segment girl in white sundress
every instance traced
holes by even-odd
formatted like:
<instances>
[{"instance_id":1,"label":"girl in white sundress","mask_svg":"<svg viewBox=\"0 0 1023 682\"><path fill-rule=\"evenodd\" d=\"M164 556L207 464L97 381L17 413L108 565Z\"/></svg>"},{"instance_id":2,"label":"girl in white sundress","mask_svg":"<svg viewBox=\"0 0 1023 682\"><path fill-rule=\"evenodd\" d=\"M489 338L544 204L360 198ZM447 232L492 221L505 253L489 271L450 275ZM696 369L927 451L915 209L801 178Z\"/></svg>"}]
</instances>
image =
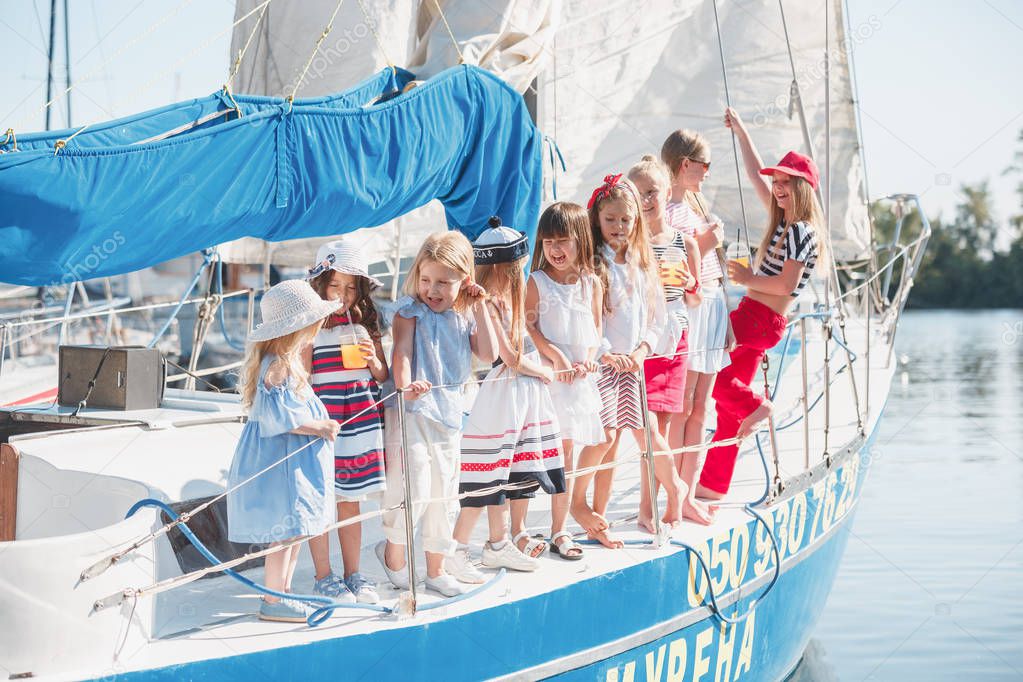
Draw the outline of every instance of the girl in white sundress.
<instances>
[{"instance_id":1,"label":"girl in white sundress","mask_svg":"<svg viewBox=\"0 0 1023 682\"><path fill-rule=\"evenodd\" d=\"M598 368L595 358L600 345L602 287L592 271L590 230L586 211L580 205L559 201L546 209L539 220L531 270L526 292L526 327L541 355L553 366L555 381L548 385L560 426L566 473L572 471L574 445L583 445L583 452L604 442L605 437L599 414L601 403L593 374ZM565 529L570 503L571 485L570 481L565 493L555 494L552 503L551 552L566 560L580 560L583 555L582 549ZM593 514L588 524L598 531L607 529L607 522Z\"/></svg>"},{"instance_id":2,"label":"girl in white sundress","mask_svg":"<svg viewBox=\"0 0 1023 682\"><path fill-rule=\"evenodd\" d=\"M486 508L489 524L489 540L483 546L482 562L485 567L532 571L540 567L537 557L547 549L547 543L529 536L525 524L529 501L538 488L549 494L564 494L566 486L558 420L548 387L555 377L552 368L543 364L525 329L524 303L526 282L523 269L530 252L526 235L501 224L497 216L474 243L477 282L490 294L487 305L496 329L500 359L482 383L463 431L461 449L460 494L507 484L521 487L463 498L453 537L459 544L454 556L446 558L445 569L464 583L482 583L487 578L470 562L468 541L482 510ZM510 506L512 541L508 541L506 514Z\"/></svg>"}]
</instances>

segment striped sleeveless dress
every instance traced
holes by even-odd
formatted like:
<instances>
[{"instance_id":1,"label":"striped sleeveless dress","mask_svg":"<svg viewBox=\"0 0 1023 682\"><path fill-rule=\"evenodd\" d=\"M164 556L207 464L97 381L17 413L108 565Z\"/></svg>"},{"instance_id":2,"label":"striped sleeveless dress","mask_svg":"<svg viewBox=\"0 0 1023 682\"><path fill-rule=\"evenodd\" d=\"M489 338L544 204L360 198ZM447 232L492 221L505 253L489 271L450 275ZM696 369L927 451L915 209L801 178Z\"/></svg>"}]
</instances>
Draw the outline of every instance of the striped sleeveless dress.
<instances>
[{"instance_id":1,"label":"striped sleeveless dress","mask_svg":"<svg viewBox=\"0 0 1023 682\"><path fill-rule=\"evenodd\" d=\"M343 367L340 348L343 338L350 335L348 318L334 315L328 321L338 324L329 329L321 329L314 339L310 382L315 393L323 403L330 418L343 424L334 443L334 481L336 494L341 501L363 501L370 495L385 490L383 411L382 404L367 410L382 396L380 387L368 369L347 369Z\"/></svg>"}]
</instances>

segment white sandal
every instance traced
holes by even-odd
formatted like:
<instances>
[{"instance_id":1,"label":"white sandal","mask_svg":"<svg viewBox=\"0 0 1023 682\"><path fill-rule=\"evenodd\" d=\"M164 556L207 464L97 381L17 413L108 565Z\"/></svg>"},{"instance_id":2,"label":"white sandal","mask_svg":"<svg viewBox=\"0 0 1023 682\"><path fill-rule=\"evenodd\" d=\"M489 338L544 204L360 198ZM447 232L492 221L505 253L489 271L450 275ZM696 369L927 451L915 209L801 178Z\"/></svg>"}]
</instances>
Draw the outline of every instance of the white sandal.
<instances>
[{"instance_id":1,"label":"white sandal","mask_svg":"<svg viewBox=\"0 0 1023 682\"><path fill-rule=\"evenodd\" d=\"M549 546L551 553L556 555L565 560L572 561L577 561L584 558L583 552L583 548L575 542L570 532L562 531L553 535ZM565 537L565 541L559 544L557 540ZM574 550L578 550L578 554L568 554Z\"/></svg>"},{"instance_id":2,"label":"white sandal","mask_svg":"<svg viewBox=\"0 0 1023 682\"><path fill-rule=\"evenodd\" d=\"M543 539L541 535L534 536L530 536L527 531L523 531L514 537L512 541L514 545L518 548L518 542L525 537L527 541L524 547L520 549L523 554L532 558L539 558L548 549L548 545ZM534 552L539 547L541 551Z\"/></svg>"}]
</instances>

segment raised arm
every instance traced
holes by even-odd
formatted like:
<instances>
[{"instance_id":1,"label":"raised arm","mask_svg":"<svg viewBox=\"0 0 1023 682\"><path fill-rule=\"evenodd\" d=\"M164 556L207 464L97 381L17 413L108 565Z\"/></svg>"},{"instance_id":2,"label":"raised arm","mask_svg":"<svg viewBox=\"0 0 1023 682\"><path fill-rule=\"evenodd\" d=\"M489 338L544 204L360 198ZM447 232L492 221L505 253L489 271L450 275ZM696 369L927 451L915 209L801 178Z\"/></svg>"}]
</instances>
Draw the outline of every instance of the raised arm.
<instances>
[{"instance_id":1,"label":"raised arm","mask_svg":"<svg viewBox=\"0 0 1023 682\"><path fill-rule=\"evenodd\" d=\"M747 175L754 187L758 196L767 209L771 208L771 187L769 181L759 172L765 166L738 112L731 108L727 108L724 117L725 126L733 131L738 141Z\"/></svg>"}]
</instances>

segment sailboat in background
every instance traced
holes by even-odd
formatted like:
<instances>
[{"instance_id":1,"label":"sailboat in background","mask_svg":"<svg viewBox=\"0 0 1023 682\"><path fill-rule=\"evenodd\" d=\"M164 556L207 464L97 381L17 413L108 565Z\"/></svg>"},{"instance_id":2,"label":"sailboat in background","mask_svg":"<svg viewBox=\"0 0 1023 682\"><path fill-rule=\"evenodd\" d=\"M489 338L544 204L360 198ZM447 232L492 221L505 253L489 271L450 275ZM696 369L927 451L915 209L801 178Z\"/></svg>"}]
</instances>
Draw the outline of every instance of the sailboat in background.
<instances>
[{"instance_id":1,"label":"sailboat in background","mask_svg":"<svg viewBox=\"0 0 1023 682\"><path fill-rule=\"evenodd\" d=\"M346 674L379 678L518 679L781 679L798 664L834 581L866 479L870 452L894 371L893 338L930 230L914 195L889 197L899 225L893 242L879 245L871 232L848 49L850 34L841 2L796 3L671 0L634 6L608 1L361 0L357 3L238 0L232 55L240 55L235 86L249 96L285 97L301 84L304 97L341 92L388 65L406 67L415 79L386 105L403 108L432 83L485 68L516 89L544 138L538 150L545 165L544 199L584 199L584 190L612 169L625 169L674 129L687 126L705 133L719 157L707 190L720 217L756 241L760 214L745 202L751 189L726 170L731 143L720 121L726 100L750 117L758 145L775 153L802 147L820 161L834 260L802 294L763 380L776 409L771 429L743 443L732 488L713 524L650 537L632 528L642 463L652 462L652 453L622 452L610 511L626 551L589 551L581 567L551 561L534 575L498 575L466 599L438 599L416 592L386 594L378 612L339 609L319 628L257 623L252 590L221 571L245 568L254 548L231 546L223 540L225 474L242 419L236 395L169 390L160 409L128 412L50 407L0 410L0 602L0 664L14 675L60 678L249 679L251 665L272 677L307 677L343 666ZM351 232L397 282L403 258L416 249L421 236L446 224L437 205L426 205L385 224ZM263 266L310 263L316 244L341 230L326 220L310 240L279 242L262 233L217 246L225 262ZM174 520L178 513L215 552L204 555ZM365 519L367 548L379 533L377 518ZM211 133L186 129L169 136L187 142ZM343 139L336 153L356 153L363 140ZM537 503L527 524L542 527L547 511ZM920 217L912 234L906 217L914 210ZM310 577L304 556L297 582ZM352 112L380 106L370 99Z\"/></svg>"}]
</instances>

